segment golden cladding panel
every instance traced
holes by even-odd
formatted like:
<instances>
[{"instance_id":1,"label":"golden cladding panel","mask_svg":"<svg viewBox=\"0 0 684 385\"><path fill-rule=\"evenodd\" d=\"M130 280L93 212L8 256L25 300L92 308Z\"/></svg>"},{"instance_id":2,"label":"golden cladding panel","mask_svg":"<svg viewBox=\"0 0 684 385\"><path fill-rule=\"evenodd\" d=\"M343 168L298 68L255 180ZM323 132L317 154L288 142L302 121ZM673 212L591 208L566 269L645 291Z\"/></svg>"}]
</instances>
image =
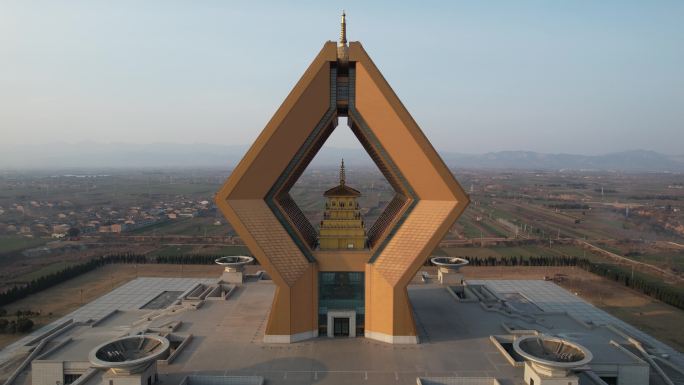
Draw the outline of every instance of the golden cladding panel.
<instances>
[{"instance_id":1,"label":"golden cladding panel","mask_svg":"<svg viewBox=\"0 0 684 385\"><path fill-rule=\"evenodd\" d=\"M418 256L422 255L438 229L442 226L456 206L456 201L419 201L411 213L385 248L375 262L377 272L381 274L390 284L396 285L404 274L409 270Z\"/></svg>"},{"instance_id":2,"label":"golden cladding panel","mask_svg":"<svg viewBox=\"0 0 684 385\"><path fill-rule=\"evenodd\" d=\"M309 264L305 257L285 230L265 202L260 200L232 200L228 202L250 235L259 246L261 252L265 255L257 255L257 259L269 261L288 286L293 286L306 270Z\"/></svg>"}]
</instances>

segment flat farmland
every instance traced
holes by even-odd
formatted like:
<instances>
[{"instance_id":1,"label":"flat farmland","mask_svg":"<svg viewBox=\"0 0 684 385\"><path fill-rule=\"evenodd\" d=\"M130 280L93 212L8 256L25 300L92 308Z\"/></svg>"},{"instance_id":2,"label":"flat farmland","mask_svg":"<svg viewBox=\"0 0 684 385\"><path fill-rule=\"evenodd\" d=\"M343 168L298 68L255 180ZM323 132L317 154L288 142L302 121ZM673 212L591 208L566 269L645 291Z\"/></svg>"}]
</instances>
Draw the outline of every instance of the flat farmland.
<instances>
[{"instance_id":1,"label":"flat farmland","mask_svg":"<svg viewBox=\"0 0 684 385\"><path fill-rule=\"evenodd\" d=\"M0 255L5 253L9 253L26 249L40 246L46 243L48 240L43 238L39 238L19 236L0 236Z\"/></svg>"},{"instance_id":2,"label":"flat farmland","mask_svg":"<svg viewBox=\"0 0 684 385\"><path fill-rule=\"evenodd\" d=\"M647 243L639 241L633 241L619 240L621 241L605 240L607 241L598 242L597 246L616 254L621 255L634 260L669 270L675 273L680 273L684 272L684 248L676 244L665 242Z\"/></svg>"},{"instance_id":3,"label":"flat farmland","mask_svg":"<svg viewBox=\"0 0 684 385\"><path fill-rule=\"evenodd\" d=\"M228 245L224 246L218 245L190 245L179 244L175 245L166 245L152 251L147 254L149 256L172 256L195 255L251 255L247 247L240 245Z\"/></svg>"},{"instance_id":4,"label":"flat farmland","mask_svg":"<svg viewBox=\"0 0 684 385\"><path fill-rule=\"evenodd\" d=\"M198 236L219 236L228 234L224 221L217 218L188 218L186 219L171 220L157 224L145 227L132 231L127 234L136 235L150 235L154 236L173 235Z\"/></svg>"},{"instance_id":5,"label":"flat farmland","mask_svg":"<svg viewBox=\"0 0 684 385\"><path fill-rule=\"evenodd\" d=\"M471 257L486 258L491 257L495 258L506 257L515 257L522 256L523 258L543 256L558 257L583 257L590 254L580 247L567 245L553 245L552 247L538 246L534 245L532 246L508 246L476 247L443 247L436 250L434 254L441 254L453 257Z\"/></svg>"}]
</instances>

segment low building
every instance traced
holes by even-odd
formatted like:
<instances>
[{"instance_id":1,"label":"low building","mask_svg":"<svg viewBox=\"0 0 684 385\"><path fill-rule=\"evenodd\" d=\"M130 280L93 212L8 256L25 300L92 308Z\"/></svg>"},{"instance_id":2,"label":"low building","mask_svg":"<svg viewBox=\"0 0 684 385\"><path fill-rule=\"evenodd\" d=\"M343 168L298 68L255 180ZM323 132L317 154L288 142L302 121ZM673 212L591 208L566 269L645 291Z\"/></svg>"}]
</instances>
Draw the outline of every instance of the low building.
<instances>
[{"instance_id":1,"label":"low building","mask_svg":"<svg viewBox=\"0 0 684 385\"><path fill-rule=\"evenodd\" d=\"M245 282L238 285L221 284L219 276L213 279L179 278L137 278L12 345L0 353L0 366L24 351L33 353L27 358L26 367L10 379L8 385L51 385L58 384L96 385L123 384L145 385L150 384L187 385L187 375L203 376L207 384L279 384L361 384L384 385L443 384L513 384L542 385L549 383L592 385L653 385L678 382L684 375L682 354L580 299L549 281L527 281L467 280L463 286L444 286L431 279L427 282L408 286L408 295L420 322L422 344L397 348L389 344L357 338L332 338L324 336L296 345L274 345L256 337L261 331L277 286L262 275L247 274ZM547 370L544 361L534 362L518 352L516 342L537 339L569 342L552 350L561 352L559 359L572 361L573 347L581 347L585 360L572 367ZM152 352L160 353L155 362L103 356L105 361L127 363L111 367L92 359L94 353L116 341L150 335L154 343L144 342L145 353L134 357L150 357ZM154 338L169 340L169 350L162 355Z\"/></svg>"},{"instance_id":2,"label":"low building","mask_svg":"<svg viewBox=\"0 0 684 385\"><path fill-rule=\"evenodd\" d=\"M52 229L52 233L55 234L66 234L70 227L68 224L60 224L56 225L53 225Z\"/></svg>"}]
</instances>

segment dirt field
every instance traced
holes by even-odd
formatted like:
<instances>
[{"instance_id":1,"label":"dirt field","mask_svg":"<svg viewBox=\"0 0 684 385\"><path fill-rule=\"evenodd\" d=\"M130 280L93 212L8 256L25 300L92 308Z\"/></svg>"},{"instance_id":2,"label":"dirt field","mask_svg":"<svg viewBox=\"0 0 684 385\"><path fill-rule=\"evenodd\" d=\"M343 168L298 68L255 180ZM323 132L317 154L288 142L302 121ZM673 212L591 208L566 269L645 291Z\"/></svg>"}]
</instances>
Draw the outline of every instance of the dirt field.
<instances>
[{"instance_id":1,"label":"dirt field","mask_svg":"<svg viewBox=\"0 0 684 385\"><path fill-rule=\"evenodd\" d=\"M563 274L563 281L558 283L563 287L619 318L645 331L680 351L684 351L684 335L680 328L684 323L684 311L669 306L617 284L579 269L567 267L467 267L462 270L468 279L539 279L557 274ZM176 277L218 277L222 267L209 265L110 265L68 281L44 292L36 294L5 307L10 314L20 310L41 311L41 316L36 318L37 328L69 313L82 305L139 276ZM22 337L21 335L0 335L0 348ZM431 273L435 273L434 268L429 268Z\"/></svg>"}]
</instances>

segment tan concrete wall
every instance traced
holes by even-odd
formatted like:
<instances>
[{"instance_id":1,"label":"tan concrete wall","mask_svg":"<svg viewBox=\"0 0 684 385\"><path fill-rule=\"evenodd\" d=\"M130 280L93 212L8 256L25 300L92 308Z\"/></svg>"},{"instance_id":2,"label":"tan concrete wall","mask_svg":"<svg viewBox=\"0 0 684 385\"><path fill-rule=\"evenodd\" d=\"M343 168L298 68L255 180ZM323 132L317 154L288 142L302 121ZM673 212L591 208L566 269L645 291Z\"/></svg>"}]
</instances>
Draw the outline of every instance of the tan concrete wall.
<instances>
[{"instance_id":1,"label":"tan concrete wall","mask_svg":"<svg viewBox=\"0 0 684 385\"><path fill-rule=\"evenodd\" d=\"M64 380L63 375L63 363L60 361L33 361L31 369L31 385L55 385L58 380L62 384Z\"/></svg>"},{"instance_id":2,"label":"tan concrete wall","mask_svg":"<svg viewBox=\"0 0 684 385\"><path fill-rule=\"evenodd\" d=\"M324 272L348 271L351 272L362 272L366 271L366 264L370 257L370 252L367 250L356 250L350 251L346 250L338 251L327 251L321 250L314 253L314 256L317 262L319 271Z\"/></svg>"}]
</instances>

